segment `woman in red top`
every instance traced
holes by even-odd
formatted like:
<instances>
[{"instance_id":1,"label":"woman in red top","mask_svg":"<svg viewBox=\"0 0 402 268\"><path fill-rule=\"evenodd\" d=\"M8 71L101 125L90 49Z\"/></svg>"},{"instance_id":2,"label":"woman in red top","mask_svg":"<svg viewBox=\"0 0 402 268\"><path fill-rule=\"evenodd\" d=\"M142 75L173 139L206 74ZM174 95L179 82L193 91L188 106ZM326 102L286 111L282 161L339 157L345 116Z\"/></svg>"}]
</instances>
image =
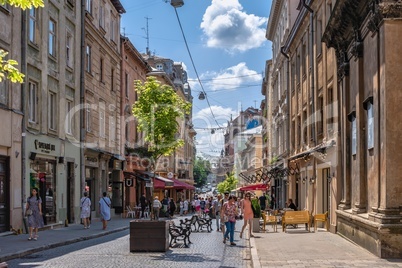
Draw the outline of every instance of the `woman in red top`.
<instances>
[{"instance_id":1,"label":"woman in red top","mask_svg":"<svg viewBox=\"0 0 402 268\"><path fill-rule=\"evenodd\" d=\"M254 237L252 233L251 234L252 224L252 220L254 216L252 208L251 199L251 194L250 192L246 192L245 198L241 201L241 209L243 214L244 222L242 229L240 233L240 238L242 238L243 232L247 225L249 225L249 233L250 237Z\"/></svg>"}]
</instances>

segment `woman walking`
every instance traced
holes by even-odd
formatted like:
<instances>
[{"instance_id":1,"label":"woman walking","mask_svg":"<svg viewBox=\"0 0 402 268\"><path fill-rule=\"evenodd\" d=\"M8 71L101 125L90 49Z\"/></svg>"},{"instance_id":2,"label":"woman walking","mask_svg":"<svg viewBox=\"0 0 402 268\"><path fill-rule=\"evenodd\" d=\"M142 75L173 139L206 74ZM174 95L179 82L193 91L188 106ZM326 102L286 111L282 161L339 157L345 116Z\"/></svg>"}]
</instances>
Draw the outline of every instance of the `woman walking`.
<instances>
[{"instance_id":1,"label":"woman walking","mask_svg":"<svg viewBox=\"0 0 402 268\"><path fill-rule=\"evenodd\" d=\"M250 237L254 237L252 233L251 234L252 226L252 220L254 216L252 208L251 199L251 193L249 192L247 192L244 199L241 202L241 210L243 214L244 222L242 229L240 233L240 238L242 238L243 232L245 228L249 225L249 235Z\"/></svg>"},{"instance_id":2,"label":"woman walking","mask_svg":"<svg viewBox=\"0 0 402 268\"><path fill-rule=\"evenodd\" d=\"M28 216L29 236L28 240L32 240L32 239L36 241L38 238L38 228L40 228L44 226L42 214L42 201L39 195L38 188L34 188L31 190L31 194L29 198L28 196L26 207L26 215Z\"/></svg>"},{"instance_id":3,"label":"woman walking","mask_svg":"<svg viewBox=\"0 0 402 268\"><path fill-rule=\"evenodd\" d=\"M234 233L235 225L236 221L237 209L235 202L235 197L232 195L230 195L227 202L226 201L223 205L222 212L223 210L223 216L226 228L226 233L225 231L224 236L223 243L226 243L226 239L230 239L230 245L235 246L234 239Z\"/></svg>"},{"instance_id":4,"label":"woman walking","mask_svg":"<svg viewBox=\"0 0 402 268\"><path fill-rule=\"evenodd\" d=\"M85 229L90 228L90 219L91 201L89 197L87 192L84 192L84 196L81 199L81 219L83 220L84 228Z\"/></svg>"},{"instance_id":5,"label":"woman walking","mask_svg":"<svg viewBox=\"0 0 402 268\"><path fill-rule=\"evenodd\" d=\"M99 202L99 210L101 218L101 220L103 224L103 229L104 231L107 227L107 221L109 221L111 217L110 214L111 201L108 196L107 198L107 193L105 192L103 192L103 198L102 196Z\"/></svg>"}]
</instances>

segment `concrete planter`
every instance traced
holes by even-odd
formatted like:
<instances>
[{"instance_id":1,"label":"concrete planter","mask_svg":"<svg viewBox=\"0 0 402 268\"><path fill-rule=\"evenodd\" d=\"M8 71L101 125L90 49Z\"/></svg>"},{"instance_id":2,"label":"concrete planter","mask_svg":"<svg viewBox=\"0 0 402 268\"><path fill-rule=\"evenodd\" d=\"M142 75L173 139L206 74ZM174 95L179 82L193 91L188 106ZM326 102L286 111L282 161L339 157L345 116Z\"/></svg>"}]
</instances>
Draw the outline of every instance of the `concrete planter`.
<instances>
[{"instance_id":1,"label":"concrete planter","mask_svg":"<svg viewBox=\"0 0 402 268\"><path fill-rule=\"evenodd\" d=\"M130 221L130 252L166 252L169 248L169 234L168 230L169 226L167 221L158 221L138 220Z\"/></svg>"},{"instance_id":2,"label":"concrete planter","mask_svg":"<svg viewBox=\"0 0 402 268\"><path fill-rule=\"evenodd\" d=\"M260 218L254 218L252 219L253 227L252 229L253 233L258 232L256 233L260 232Z\"/></svg>"}]
</instances>

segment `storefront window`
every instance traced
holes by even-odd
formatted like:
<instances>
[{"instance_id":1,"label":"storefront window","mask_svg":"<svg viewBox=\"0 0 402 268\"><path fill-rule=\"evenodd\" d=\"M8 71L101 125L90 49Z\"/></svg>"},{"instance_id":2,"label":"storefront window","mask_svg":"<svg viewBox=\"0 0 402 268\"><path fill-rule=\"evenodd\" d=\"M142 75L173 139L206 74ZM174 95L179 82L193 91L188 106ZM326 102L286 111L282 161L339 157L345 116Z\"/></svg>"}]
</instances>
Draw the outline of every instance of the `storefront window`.
<instances>
[{"instance_id":1,"label":"storefront window","mask_svg":"<svg viewBox=\"0 0 402 268\"><path fill-rule=\"evenodd\" d=\"M39 193L42 200L42 211L44 211L44 218L45 224L56 223L56 172L55 174L56 167L56 162L47 160L37 159L31 163L30 176L30 183L31 189L36 186L39 190Z\"/></svg>"},{"instance_id":2,"label":"storefront window","mask_svg":"<svg viewBox=\"0 0 402 268\"><path fill-rule=\"evenodd\" d=\"M85 172L85 191L88 192L88 195L91 201L91 210L94 211L95 209L95 199L94 182L95 178L94 176L95 172L95 168L92 168L86 167Z\"/></svg>"}]
</instances>

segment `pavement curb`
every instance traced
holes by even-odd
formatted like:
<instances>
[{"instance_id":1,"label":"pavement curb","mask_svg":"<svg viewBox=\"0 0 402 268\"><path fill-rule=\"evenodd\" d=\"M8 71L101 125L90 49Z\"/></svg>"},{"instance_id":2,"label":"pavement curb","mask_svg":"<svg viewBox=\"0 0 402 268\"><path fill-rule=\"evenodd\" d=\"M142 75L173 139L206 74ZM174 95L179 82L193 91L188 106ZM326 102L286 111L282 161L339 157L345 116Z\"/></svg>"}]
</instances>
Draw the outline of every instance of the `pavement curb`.
<instances>
[{"instance_id":1,"label":"pavement curb","mask_svg":"<svg viewBox=\"0 0 402 268\"><path fill-rule=\"evenodd\" d=\"M16 252L16 253L5 256L0 257L0 263L8 261L13 259L20 258L24 257L24 256L39 252L45 250L71 244L78 242L92 239L104 236L110 234L122 231L129 229L129 225L124 227L118 228L105 231L101 233L71 239L60 242L56 242L34 248L29 249Z\"/></svg>"},{"instance_id":2,"label":"pavement curb","mask_svg":"<svg viewBox=\"0 0 402 268\"><path fill-rule=\"evenodd\" d=\"M250 240L250 247L251 253L252 267L255 268L261 268L260 260L259 259L257 250L255 242L255 238L251 237Z\"/></svg>"}]
</instances>

